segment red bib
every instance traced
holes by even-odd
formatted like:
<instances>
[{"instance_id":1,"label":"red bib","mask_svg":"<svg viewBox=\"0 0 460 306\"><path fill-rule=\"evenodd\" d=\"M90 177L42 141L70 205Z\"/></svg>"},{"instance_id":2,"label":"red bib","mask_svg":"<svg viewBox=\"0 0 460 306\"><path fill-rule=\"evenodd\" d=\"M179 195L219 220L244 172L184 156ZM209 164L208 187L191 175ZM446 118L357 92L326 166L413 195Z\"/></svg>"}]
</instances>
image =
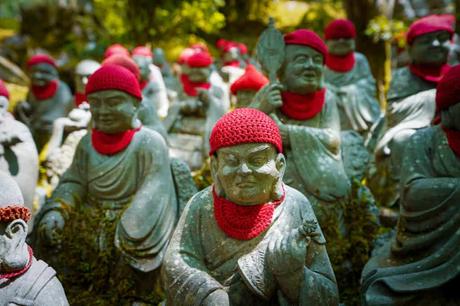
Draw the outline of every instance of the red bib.
<instances>
[{"instance_id":1,"label":"red bib","mask_svg":"<svg viewBox=\"0 0 460 306\"><path fill-rule=\"evenodd\" d=\"M190 96L194 97L198 95L198 93L197 89L199 88L208 90L210 88L211 84L208 82L191 82L186 74L182 74L180 77L182 85L183 85L184 92L189 96Z\"/></svg>"},{"instance_id":2,"label":"red bib","mask_svg":"<svg viewBox=\"0 0 460 306\"><path fill-rule=\"evenodd\" d=\"M224 198L217 196L213 187L214 216L219 228L229 236L229 237L240 240L249 240L255 238L263 232L270 226L275 208L283 202L285 197L285 192L281 198L273 202L248 206L238 205Z\"/></svg>"},{"instance_id":3,"label":"red bib","mask_svg":"<svg viewBox=\"0 0 460 306\"><path fill-rule=\"evenodd\" d=\"M56 80L52 80L51 82L44 86L39 86L33 85L31 86L31 90L33 94L37 100L46 100L54 96L57 90L58 86L58 81Z\"/></svg>"},{"instance_id":4,"label":"red bib","mask_svg":"<svg viewBox=\"0 0 460 306\"><path fill-rule=\"evenodd\" d=\"M326 60L326 66L330 69L337 72L347 72L352 70L355 64L355 56L354 52L351 52L344 56L340 56L329 54L327 55Z\"/></svg>"},{"instance_id":5,"label":"red bib","mask_svg":"<svg viewBox=\"0 0 460 306\"><path fill-rule=\"evenodd\" d=\"M240 61L238 60L233 60L231 61L225 62L224 65L225 66L240 67Z\"/></svg>"},{"instance_id":6,"label":"red bib","mask_svg":"<svg viewBox=\"0 0 460 306\"><path fill-rule=\"evenodd\" d=\"M103 155L113 155L126 149L132 140L135 133L141 129L141 127L133 129L118 133L112 134L105 133L92 128L91 136L91 140L93 148L99 153Z\"/></svg>"},{"instance_id":7,"label":"red bib","mask_svg":"<svg viewBox=\"0 0 460 306\"><path fill-rule=\"evenodd\" d=\"M283 103L282 107L280 108L281 112L290 118L297 120L307 120L312 118L322 111L325 101L326 88L322 89L310 94L304 95L297 94L285 91L281 93L282 97Z\"/></svg>"},{"instance_id":8,"label":"red bib","mask_svg":"<svg viewBox=\"0 0 460 306\"><path fill-rule=\"evenodd\" d=\"M415 75L421 78L426 81L437 84L448 70L452 67L447 64L445 64L441 66L434 66L420 65L410 64L409 67L410 71Z\"/></svg>"}]
</instances>

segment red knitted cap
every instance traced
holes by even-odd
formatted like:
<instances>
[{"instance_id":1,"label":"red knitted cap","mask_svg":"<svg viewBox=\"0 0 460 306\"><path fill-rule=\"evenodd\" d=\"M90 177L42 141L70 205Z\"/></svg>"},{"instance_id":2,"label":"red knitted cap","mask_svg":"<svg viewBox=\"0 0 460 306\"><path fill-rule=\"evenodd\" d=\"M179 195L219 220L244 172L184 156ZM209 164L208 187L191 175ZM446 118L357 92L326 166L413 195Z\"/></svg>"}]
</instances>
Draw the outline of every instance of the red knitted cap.
<instances>
[{"instance_id":1,"label":"red knitted cap","mask_svg":"<svg viewBox=\"0 0 460 306\"><path fill-rule=\"evenodd\" d=\"M128 49L120 44L116 43L117 44L113 44L106 49L104 55L104 59L116 54L120 54L122 55L129 56L130 55Z\"/></svg>"},{"instance_id":2,"label":"red knitted cap","mask_svg":"<svg viewBox=\"0 0 460 306\"><path fill-rule=\"evenodd\" d=\"M243 43L238 43L239 51L240 49L240 54L243 55L248 54L248 50L247 46Z\"/></svg>"},{"instance_id":3,"label":"red knitted cap","mask_svg":"<svg viewBox=\"0 0 460 306\"><path fill-rule=\"evenodd\" d=\"M180 54L178 60L177 59L178 64L182 65L186 63L189 58L196 52L194 49L190 48L185 48Z\"/></svg>"},{"instance_id":4,"label":"red knitted cap","mask_svg":"<svg viewBox=\"0 0 460 306\"><path fill-rule=\"evenodd\" d=\"M236 42L232 41L227 41L226 45L223 47L223 51L225 52L229 52L232 48L236 48L239 49L239 45Z\"/></svg>"},{"instance_id":5,"label":"red knitted cap","mask_svg":"<svg viewBox=\"0 0 460 306\"><path fill-rule=\"evenodd\" d=\"M138 46L132 50L132 56L142 56L146 57L153 58L153 54L150 48L145 46Z\"/></svg>"},{"instance_id":6,"label":"red knitted cap","mask_svg":"<svg viewBox=\"0 0 460 306\"><path fill-rule=\"evenodd\" d=\"M198 68L207 67L211 65L213 61L212 62L212 58L210 54L206 52L197 52L193 54L187 59L186 64L190 67Z\"/></svg>"},{"instance_id":7,"label":"red knitted cap","mask_svg":"<svg viewBox=\"0 0 460 306\"><path fill-rule=\"evenodd\" d=\"M222 38L221 38L216 41L216 48L221 49L219 50L223 50L228 43L228 41Z\"/></svg>"},{"instance_id":8,"label":"red knitted cap","mask_svg":"<svg viewBox=\"0 0 460 306\"><path fill-rule=\"evenodd\" d=\"M245 70L245 73L231 85L230 90L235 96L237 92L241 90L250 90L257 91L261 89L265 85L269 82L267 78L261 73L252 65L248 65Z\"/></svg>"},{"instance_id":9,"label":"red knitted cap","mask_svg":"<svg viewBox=\"0 0 460 306\"><path fill-rule=\"evenodd\" d=\"M85 93L87 96L92 93L105 90L117 90L122 91L136 98L140 101L142 100L142 95L138 80L135 78L134 74L125 68L121 66L112 64L104 65L96 71L89 77Z\"/></svg>"},{"instance_id":10,"label":"red knitted cap","mask_svg":"<svg viewBox=\"0 0 460 306\"><path fill-rule=\"evenodd\" d=\"M283 151L282 146L282 141L278 126L268 115L256 109L250 108L239 108L221 117L216 123L212 130L210 137L210 150L209 155L212 155L221 148L247 143L271 143L280 153Z\"/></svg>"},{"instance_id":11,"label":"red knitted cap","mask_svg":"<svg viewBox=\"0 0 460 306\"><path fill-rule=\"evenodd\" d=\"M354 25L350 20L344 19L336 19L331 22L326 26L325 31L325 38L326 40L333 39L337 39L344 38L348 39L355 38L356 36L356 30Z\"/></svg>"},{"instance_id":12,"label":"red knitted cap","mask_svg":"<svg viewBox=\"0 0 460 306\"><path fill-rule=\"evenodd\" d=\"M200 42L196 43L195 43L190 46L191 49L195 49L201 52L209 52L208 46L204 43Z\"/></svg>"},{"instance_id":13,"label":"red knitted cap","mask_svg":"<svg viewBox=\"0 0 460 306\"><path fill-rule=\"evenodd\" d=\"M4 83L0 78L0 96L3 96L7 98L8 100L9 98L9 92Z\"/></svg>"},{"instance_id":14,"label":"red knitted cap","mask_svg":"<svg viewBox=\"0 0 460 306\"><path fill-rule=\"evenodd\" d=\"M286 45L301 45L310 47L314 49L323 55L323 60L324 62L326 57L327 51L327 47L323 40L314 32L310 30L304 29L299 29L290 33L289 33L284 36L284 41Z\"/></svg>"},{"instance_id":15,"label":"red knitted cap","mask_svg":"<svg viewBox=\"0 0 460 306\"><path fill-rule=\"evenodd\" d=\"M412 44L415 38L419 36L439 31L447 31L452 36L454 32L452 23L449 19L444 16L436 15L429 15L413 22L409 28L407 34L406 39L408 44Z\"/></svg>"},{"instance_id":16,"label":"red knitted cap","mask_svg":"<svg viewBox=\"0 0 460 306\"><path fill-rule=\"evenodd\" d=\"M437 112L447 108L460 102L460 65L456 65L449 70L441 79L437 86L436 95L436 106Z\"/></svg>"},{"instance_id":17,"label":"red knitted cap","mask_svg":"<svg viewBox=\"0 0 460 306\"><path fill-rule=\"evenodd\" d=\"M120 54L116 54L109 57L102 62L102 65L118 65L123 67L127 69L132 73L133 73L138 81L140 78L140 72L139 68L135 62L128 56Z\"/></svg>"},{"instance_id":18,"label":"red knitted cap","mask_svg":"<svg viewBox=\"0 0 460 306\"><path fill-rule=\"evenodd\" d=\"M51 65L56 68L57 68L57 66L55 60L50 56L46 54L37 54L33 56L27 61L27 65L30 69L30 67L41 63L45 63Z\"/></svg>"}]
</instances>

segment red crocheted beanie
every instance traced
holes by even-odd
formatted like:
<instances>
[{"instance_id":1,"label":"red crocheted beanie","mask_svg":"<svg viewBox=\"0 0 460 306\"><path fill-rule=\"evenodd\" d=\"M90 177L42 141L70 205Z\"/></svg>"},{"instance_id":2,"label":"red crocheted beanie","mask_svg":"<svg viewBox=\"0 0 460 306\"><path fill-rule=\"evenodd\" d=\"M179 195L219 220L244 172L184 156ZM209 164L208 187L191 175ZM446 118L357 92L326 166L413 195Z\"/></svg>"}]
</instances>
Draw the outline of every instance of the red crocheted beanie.
<instances>
[{"instance_id":1,"label":"red crocheted beanie","mask_svg":"<svg viewBox=\"0 0 460 306\"><path fill-rule=\"evenodd\" d=\"M314 49L323 55L323 61L324 63L326 58L327 52L327 47L323 40L314 32L310 30L304 29L299 29L290 33L289 33L284 36L284 41L286 45L300 45L307 46Z\"/></svg>"},{"instance_id":2,"label":"red crocheted beanie","mask_svg":"<svg viewBox=\"0 0 460 306\"><path fill-rule=\"evenodd\" d=\"M46 54L37 54L33 56L27 61L27 67L29 67L29 68L33 66L41 63L45 63L51 65L56 68L57 68L57 66L55 60L50 56Z\"/></svg>"},{"instance_id":3,"label":"red crocheted beanie","mask_svg":"<svg viewBox=\"0 0 460 306\"><path fill-rule=\"evenodd\" d=\"M177 62L177 63L181 65L186 64L187 60L196 52L194 49L190 48L185 48L180 54L178 59Z\"/></svg>"},{"instance_id":4,"label":"red crocheted beanie","mask_svg":"<svg viewBox=\"0 0 460 306\"><path fill-rule=\"evenodd\" d=\"M268 115L256 109L250 108L239 108L221 117L216 123L212 130L210 137L210 150L209 155L212 155L221 148L247 143L269 143L275 146L278 152L282 153L282 141L278 126Z\"/></svg>"},{"instance_id":5,"label":"red crocheted beanie","mask_svg":"<svg viewBox=\"0 0 460 306\"><path fill-rule=\"evenodd\" d=\"M350 20L344 19L336 19L329 23L326 27L324 32L325 34L325 38L326 40L333 39L337 39L344 38L348 39L355 38L356 36L356 30L354 25Z\"/></svg>"},{"instance_id":6,"label":"red crocheted beanie","mask_svg":"<svg viewBox=\"0 0 460 306\"><path fill-rule=\"evenodd\" d=\"M454 32L452 23L450 19L445 16L439 15L429 15L413 22L409 28L406 37L407 42L409 45L413 43L414 39L419 36L439 31L447 31L452 36Z\"/></svg>"},{"instance_id":7,"label":"red crocheted beanie","mask_svg":"<svg viewBox=\"0 0 460 306\"><path fill-rule=\"evenodd\" d=\"M9 98L9 92L4 83L0 78L0 96L3 96L7 98L8 100Z\"/></svg>"},{"instance_id":8,"label":"red crocheted beanie","mask_svg":"<svg viewBox=\"0 0 460 306\"><path fill-rule=\"evenodd\" d=\"M115 54L106 59L102 62L102 65L118 65L123 67L127 69L132 73L133 73L137 80L141 79L140 78L140 70L136 63L128 56L119 54Z\"/></svg>"},{"instance_id":9,"label":"red crocheted beanie","mask_svg":"<svg viewBox=\"0 0 460 306\"><path fill-rule=\"evenodd\" d=\"M85 93L87 96L92 93L105 90L117 90L122 91L136 98L140 101L142 100L142 95L138 80L135 78L134 74L127 69L119 65L110 64L106 64L93 73L89 78L86 87L86 91Z\"/></svg>"},{"instance_id":10,"label":"red crocheted beanie","mask_svg":"<svg viewBox=\"0 0 460 306\"><path fill-rule=\"evenodd\" d=\"M247 46L243 43L238 43L238 45L240 52L241 55L244 55L248 54L248 50Z\"/></svg>"},{"instance_id":11,"label":"red crocheted beanie","mask_svg":"<svg viewBox=\"0 0 460 306\"><path fill-rule=\"evenodd\" d=\"M145 56L143 57L153 58L153 54L150 48L145 46L138 46L132 50L132 56Z\"/></svg>"},{"instance_id":12,"label":"red crocheted beanie","mask_svg":"<svg viewBox=\"0 0 460 306\"><path fill-rule=\"evenodd\" d=\"M186 62L189 67L198 68L207 67L211 65L213 61L211 56L209 53L205 52L196 52L189 57Z\"/></svg>"},{"instance_id":13,"label":"red crocheted beanie","mask_svg":"<svg viewBox=\"0 0 460 306\"><path fill-rule=\"evenodd\" d=\"M117 44L113 44L106 49L104 55L104 59L116 54L120 54L122 55L129 56L130 55L128 49L120 44L116 43Z\"/></svg>"},{"instance_id":14,"label":"red crocheted beanie","mask_svg":"<svg viewBox=\"0 0 460 306\"><path fill-rule=\"evenodd\" d=\"M441 79L437 86L436 95L436 107L437 111L445 109L460 102L460 65L456 65L449 70Z\"/></svg>"},{"instance_id":15,"label":"red crocheted beanie","mask_svg":"<svg viewBox=\"0 0 460 306\"><path fill-rule=\"evenodd\" d=\"M267 78L261 73L252 65L248 65L246 68L245 73L232 84L230 88L232 94L236 95L237 92L241 90L249 90L258 91L269 82Z\"/></svg>"}]
</instances>

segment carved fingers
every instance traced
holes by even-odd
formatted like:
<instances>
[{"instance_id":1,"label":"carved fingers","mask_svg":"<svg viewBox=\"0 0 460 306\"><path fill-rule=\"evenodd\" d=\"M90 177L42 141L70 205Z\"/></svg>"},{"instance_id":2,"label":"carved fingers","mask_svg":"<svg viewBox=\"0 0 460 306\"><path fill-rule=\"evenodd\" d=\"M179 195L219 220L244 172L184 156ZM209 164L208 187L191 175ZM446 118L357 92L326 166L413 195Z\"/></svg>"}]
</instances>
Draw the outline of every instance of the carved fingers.
<instances>
[{"instance_id":1,"label":"carved fingers","mask_svg":"<svg viewBox=\"0 0 460 306\"><path fill-rule=\"evenodd\" d=\"M63 217L61 213L57 211L50 211L45 215L41 221L38 229L40 237L47 244L53 246L58 246L61 241L61 234L64 227L65 222Z\"/></svg>"}]
</instances>

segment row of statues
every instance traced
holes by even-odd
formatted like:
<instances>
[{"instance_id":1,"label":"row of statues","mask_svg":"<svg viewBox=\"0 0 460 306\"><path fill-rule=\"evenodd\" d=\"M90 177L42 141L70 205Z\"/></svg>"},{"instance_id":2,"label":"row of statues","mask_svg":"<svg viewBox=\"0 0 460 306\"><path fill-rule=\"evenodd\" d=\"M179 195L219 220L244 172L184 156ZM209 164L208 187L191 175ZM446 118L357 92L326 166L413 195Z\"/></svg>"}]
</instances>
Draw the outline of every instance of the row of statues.
<instances>
[{"instance_id":1,"label":"row of statues","mask_svg":"<svg viewBox=\"0 0 460 306\"><path fill-rule=\"evenodd\" d=\"M365 56L355 51L356 30L351 20L337 19L325 28L325 40L309 29L299 29L282 36L271 22L257 44L257 62L249 58L245 46L233 41L218 40L221 62L214 61L206 45L194 44L180 54L177 79L161 54L141 45L130 52L118 43L107 48L101 64L86 59L76 67L76 92L74 100L67 85L58 78L56 60L45 54L34 55L27 64L32 83L27 101L14 106L15 119L7 110L9 99L7 88L0 82L0 246L0 305L68 305L65 292L76 306L104 303L114 305L337 305L342 302L354 305L454 305L460 298L456 290L459 278L460 110L458 106L460 67L446 65L454 26L444 16L431 15L414 22L406 33L411 64L395 71L390 88L387 110L381 110L376 96L375 83ZM211 185L198 191L192 176L209 171ZM389 213L394 231L377 237ZM42 170L38 179L38 152Z\"/></svg>"}]
</instances>

